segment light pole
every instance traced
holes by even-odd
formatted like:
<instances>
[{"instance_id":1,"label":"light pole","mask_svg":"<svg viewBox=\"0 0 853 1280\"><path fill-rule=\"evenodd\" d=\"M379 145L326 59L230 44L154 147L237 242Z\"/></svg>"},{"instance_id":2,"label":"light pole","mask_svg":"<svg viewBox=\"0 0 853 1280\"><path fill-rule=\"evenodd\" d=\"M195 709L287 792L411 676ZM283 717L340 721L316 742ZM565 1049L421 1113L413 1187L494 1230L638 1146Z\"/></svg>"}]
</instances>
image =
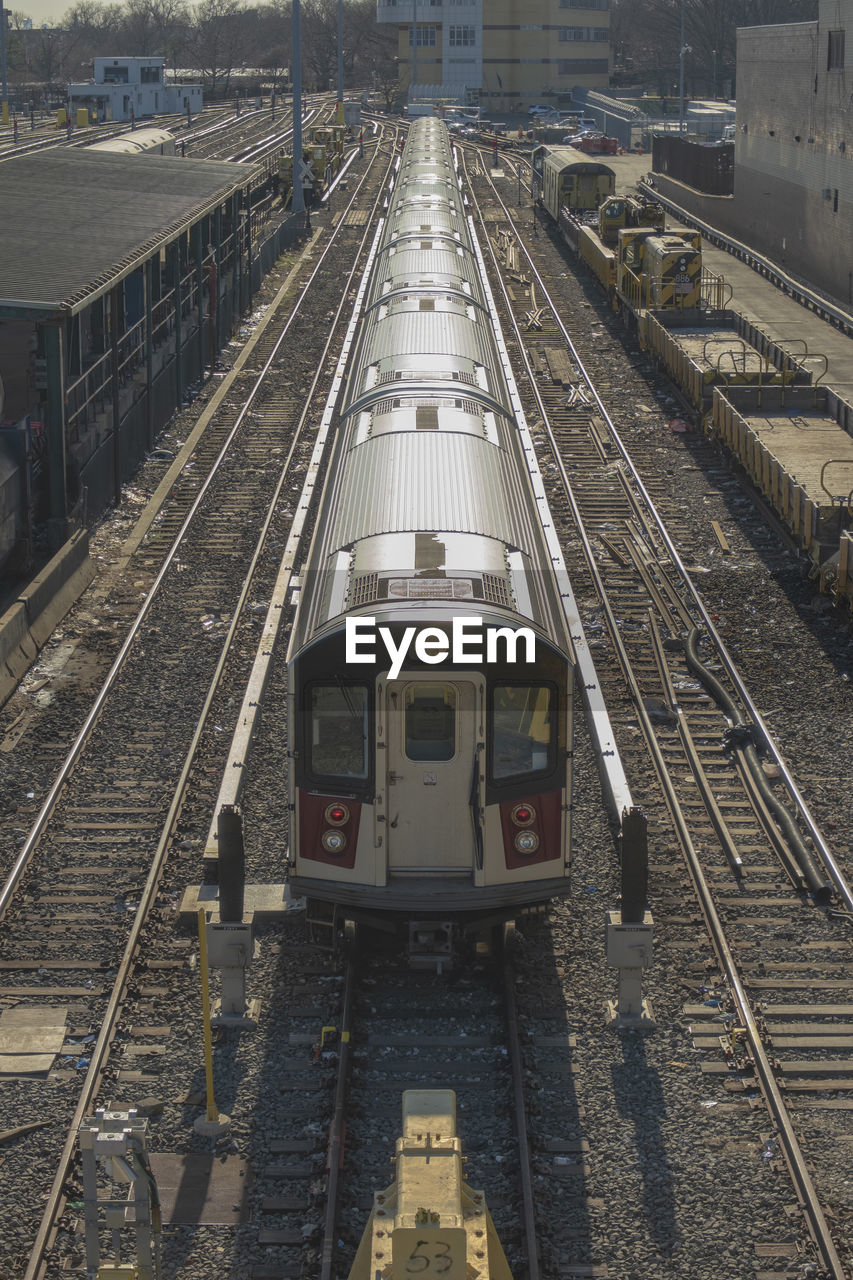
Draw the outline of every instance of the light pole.
<instances>
[{"instance_id":1,"label":"light pole","mask_svg":"<svg viewBox=\"0 0 853 1280\"><path fill-rule=\"evenodd\" d=\"M712 49L712 92L713 100L716 101L717 97L717 49Z\"/></svg>"},{"instance_id":2,"label":"light pole","mask_svg":"<svg viewBox=\"0 0 853 1280\"><path fill-rule=\"evenodd\" d=\"M0 0L0 117L3 123L8 123L9 117L7 86L6 53L6 17L3 5L3 0Z\"/></svg>"},{"instance_id":3,"label":"light pole","mask_svg":"<svg viewBox=\"0 0 853 1280\"><path fill-rule=\"evenodd\" d=\"M417 0L413 0L412 50L412 80L409 91L409 99L413 102L414 94L414 88L417 82L418 67L417 50Z\"/></svg>"},{"instance_id":4,"label":"light pole","mask_svg":"<svg viewBox=\"0 0 853 1280\"><path fill-rule=\"evenodd\" d=\"M337 15L337 124L344 125L344 70L343 47L343 0L338 0Z\"/></svg>"},{"instance_id":5,"label":"light pole","mask_svg":"<svg viewBox=\"0 0 853 1280\"><path fill-rule=\"evenodd\" d=\"M680 11L679 76L679 134L683 133L684 129L684 65L685 43L685 0L680 0Z\"/></svg>"},{"instance_id":6,"label":"light pole","mask_svg":"<svg viewBox=\"0 0 853 1280\"><path fill-rule=\"evenodd\" d=\"M300 0L293 0L292 9L292 91L293 125L292 143L293 149L291 210L295 214L305 212L302 178L303 158L302 133L302 82Z\"/></svg>"}]
</instances>

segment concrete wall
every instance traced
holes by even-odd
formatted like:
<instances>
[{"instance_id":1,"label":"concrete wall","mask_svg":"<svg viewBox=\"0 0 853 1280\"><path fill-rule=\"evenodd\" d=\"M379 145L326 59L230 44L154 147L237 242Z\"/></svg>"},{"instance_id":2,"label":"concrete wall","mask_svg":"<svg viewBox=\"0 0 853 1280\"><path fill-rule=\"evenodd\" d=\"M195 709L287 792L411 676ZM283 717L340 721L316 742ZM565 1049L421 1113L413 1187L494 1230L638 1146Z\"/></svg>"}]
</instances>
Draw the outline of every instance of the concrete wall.
<instances>
[{"instance_id":1,"label":"concrete wall","mask_svg":"<svg viewBox=\"0 0 853 1280\"><path fill-rule=\"evenodd\" d=\"M804 276L845 305L853 305L853 125L849 111L848 69L853 71L853 0L821 0L819 22L740 29L737 52L738 86L734 199L735 233L793 272ZM828 68L829 31L845 31L845 66Z\"/></svg>"},{"instance_id":2,"label":"concrete wall","mask_svg":"<svg viewBox=\"0 0 853 1280\"><path fill-rule=\"evenodd\" d=\"M60 550L0 618L0 706L4 703L53 630L96 575L96 568L89 556L88 533L82 531L75 534Z\"/></svg>"}]
</instances>

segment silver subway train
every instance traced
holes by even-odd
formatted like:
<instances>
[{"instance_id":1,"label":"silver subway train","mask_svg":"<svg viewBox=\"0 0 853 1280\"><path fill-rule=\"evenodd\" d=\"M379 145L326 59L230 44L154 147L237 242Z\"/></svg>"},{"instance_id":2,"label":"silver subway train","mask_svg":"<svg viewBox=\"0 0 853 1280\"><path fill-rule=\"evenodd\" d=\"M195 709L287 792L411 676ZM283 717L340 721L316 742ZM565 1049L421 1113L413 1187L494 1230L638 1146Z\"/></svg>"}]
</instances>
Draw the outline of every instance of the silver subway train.
<instances>
[{"instance_id":1,"label":"silver subway train","mask_svg":"<svg viewBox=\"0 0 853 1280\"><path fill-rule=\"evenodd\" d=\"M292 891L334 903L355 919L440 919L460 923L506 919L569 888L575 662L540 514L548 511L530 445L463 199L447 129L441 120L423 117L412 124L384 220L377 234L357 340L351 355L343 404L306 564L288 656Z\"/></svg>"}]
</instances>

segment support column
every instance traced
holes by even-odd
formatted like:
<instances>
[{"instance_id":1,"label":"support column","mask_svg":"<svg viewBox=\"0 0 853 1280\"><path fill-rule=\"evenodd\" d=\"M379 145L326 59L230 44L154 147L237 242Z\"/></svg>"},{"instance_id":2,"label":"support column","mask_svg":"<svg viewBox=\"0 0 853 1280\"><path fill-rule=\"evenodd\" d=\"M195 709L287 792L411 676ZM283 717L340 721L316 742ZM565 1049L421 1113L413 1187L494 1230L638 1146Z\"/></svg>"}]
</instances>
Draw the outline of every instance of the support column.
<instances>
[{"instance_id":1,"label":"support column","mask_svg":"<svg viewBox=\"0 0 853 1280\"><path fill-rule=\"evenodd\" d=\"M117 508L121 504L121 462L120 417L119 352L119 302L122 285L117 285L111 291L109 297L110 350L111 360L112 436L112 457L114 501Z\"/></svg>"},{"instance_id":2,"label":"support column","mask_svg":"<svg viewBox=\"0 0 853 1280\"><path fill-rule=\"evenodd\" d=\"M219 282L221 278L222 260L222 207L218 205L215 212L214 226L215 232L216 287L215 310L215 346L217 357L222 345L221 323L219 301Z\"/></svg>"},{"instance_id":3,"label":"support column","mask_svg":"<svg viewBox=\"0 0 853 1280\"><path fill-rule=\"evenodd\" d=\"M180 411L183 401L182 337L181 257L179 241L171 245L172 260L173 299L175 330L175 382L176 408Z\"/></svg>"},{"instance_id":4,"label":"support column","mask_svg":"<svg viewBox=\"0 0 853 1280\"><path fill-rule=\"evenodd\" d=\"M233 247L232 270L232 291L234 299L234 321L238 320L242 310L240 295L241 265L240 260L239 211L239 193L235 192L231 199L231 214Z\"/></svg>"},{"instance_id":5,"label":"support column","mask_svg":"<svg viewBox=\"0 0 853 1280\"><path fill-rule=\"evenodd\" d=\"M69 535L66 478L66 446L65 381L63 339L64 321L59 320L42 325L42 339L45 362L46 398L44 405L44 427L47 447L49 504L48 517L48 533L49 549L53 552L61 547Z\"/></svg>"},{"instance_id":6,"label":"support column","mask_svg":"<svg viewBox=\"0 0 853 1280\"><path fill-rule=\"evenodd\" d=\"M251 193L247 192L248 203L246 210L246 235L247 257L247 279L248 291L247 310L251 311L253 295L252 264L252 214Z\"/></svg>"},{"instance_id":7,"label":"support column","mask_svg":"<svg viewBox=\"0 0 853 1280\"><path fill-rule=\"evenodd\" d=\"M199 378L204 380L205 362L206 358L204 336L204 308L203 285L204 281L203 262L202 221L198 221L193 231L193 236L195 251L197 302L198 343Z\"/></svg>"},{"instance_id":8,"label":"support column","mask_svg":"<svg viewBox=\"0 0 853 1280\"><path fill-rule=\"evenodd\" d=\"M154 411L153 378L153 278L155 259L149 258L145 264L144 273L145 303L145 340L146 386L146 440L148 452L154 447Z\"/></svg>"}]
</instances>

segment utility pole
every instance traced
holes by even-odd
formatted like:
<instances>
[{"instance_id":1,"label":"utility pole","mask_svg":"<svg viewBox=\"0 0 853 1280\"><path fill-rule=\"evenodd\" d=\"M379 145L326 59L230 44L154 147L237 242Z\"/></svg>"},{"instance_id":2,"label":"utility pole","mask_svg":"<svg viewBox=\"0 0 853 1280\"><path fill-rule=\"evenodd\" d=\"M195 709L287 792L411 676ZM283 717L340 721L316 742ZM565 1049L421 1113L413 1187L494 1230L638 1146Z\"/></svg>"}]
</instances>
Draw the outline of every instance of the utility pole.
<instances>
[{"instance_id":1,"label":"utility pole","mask_svg":"<svg viewBox=\"0 0 853 1280\"><path fill-rule=\"evenodd\" d=\"M302 180L303 153L302 136L302 84L300 0L292 0L292 55L293 59L292 74L293 133L292 137L293 147L293 187L291 207L293 213L302 213L305 209Z\"/></svg>"},{"instance_id":2,"label":"utility pole","mask_svg":"<svg viewBox=\"0 0 853 1280\"><path fill-rule=\"evenodd\" d=\"M412 80L409 92L409 98L412 102L414 95L414 88L417 82L418 72L417 37L418 39L417 22L417 0L413 0L412 50Z\"/></svg>"},{"instance_id":3,"label":"utility pole","mask_svg":"<svg viewBox=\"0 0 853 1280\"><path fill-rule=\"evenodd\" d=\"M682 134L684 130L684 57L685 35L685 0L680 1L680 32L679 55L679 69L680 73L679 84L679 133Z\"/></svg>"},{"instance_id":4,"label":"utility pole","mask_svg":"<svg viewBox=\"0 0 853 1280\"><path fill-rule=\"evenodd\" d=\"M337 124L344 125L344 67L343 44L343 0L338 0L337 11Z\"/></svg>"},{"instance_id":5,"label":"utility pole","mask_svg":"<svg viewBox=\"0 0 853 1280\"><path fill-rule=\"evenodd\" d=\"M9 120L9 109L7 87L6 42L6 17L3 5L3 0L0 0L0 118L5 125Z\"/></svg>"}]
</instances>

